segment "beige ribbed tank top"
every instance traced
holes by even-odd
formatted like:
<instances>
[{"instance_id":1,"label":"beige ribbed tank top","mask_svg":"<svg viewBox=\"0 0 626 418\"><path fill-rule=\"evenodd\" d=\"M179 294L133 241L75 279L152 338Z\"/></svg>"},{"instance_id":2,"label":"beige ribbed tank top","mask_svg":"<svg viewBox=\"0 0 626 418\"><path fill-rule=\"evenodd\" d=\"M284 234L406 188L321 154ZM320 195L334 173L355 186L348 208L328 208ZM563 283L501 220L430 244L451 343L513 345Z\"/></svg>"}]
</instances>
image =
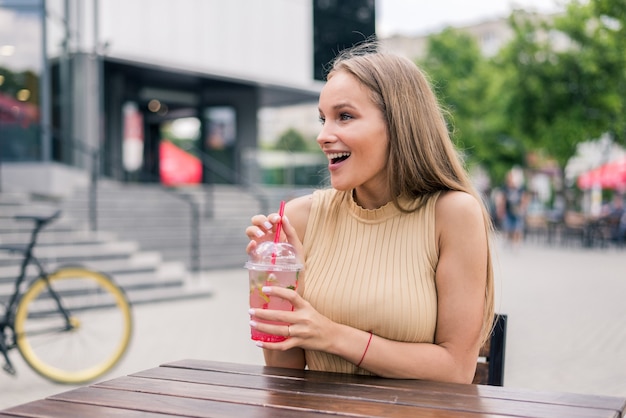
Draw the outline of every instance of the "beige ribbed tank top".
<instances>
[{"instance_id":1,"label":"beige ribbed tank top","mask_svg":"<svg viewBox=\"0 0 626 418\"><path fill-rule=\"evenodd\" d=\"M436 324L437 302L435 275L438 258L435 234L435 203L439 194L435 194L416 212L402 213L391 203L374 210L363 209L354 202L352 194L329 189L315 191L304 239L305 262L304 297L322 314L334 321L367 331L384 338L406 342L433 342ZM317 351L305 351L308 369L337 372L365 374L369 373L338 356Z\"/></svg>"}]
</instances>

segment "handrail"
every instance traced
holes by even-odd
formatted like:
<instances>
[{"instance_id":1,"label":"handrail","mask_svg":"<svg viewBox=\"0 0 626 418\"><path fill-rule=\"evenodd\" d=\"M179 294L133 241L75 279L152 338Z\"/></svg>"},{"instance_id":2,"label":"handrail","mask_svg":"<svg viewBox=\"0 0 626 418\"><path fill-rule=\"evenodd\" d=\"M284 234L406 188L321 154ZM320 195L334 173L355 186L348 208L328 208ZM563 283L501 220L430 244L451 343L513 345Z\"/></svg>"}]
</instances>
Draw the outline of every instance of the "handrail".
<instances>
[{"instance_id":1,"label":"handrail","mask_svg":"<svg viewBox=\"0 0 626 418\"><path fill-rule=\"evenodd\" d=\"M203 168L204 168L213 174L216 174L230 182L230 184L239 188L252 196L259 202L261 209L261 213L267 213L269 209L269 205L267 197L262 193L258 192L258 188L248 180L239 176L237 172L211 156L202 150L191 144L185 144L184 149L199 158Z\"/></svg>"},{"instance_id":2,"label":"handrail","mask_svg":"<svg viewBox=\"0 0 626 418\"><path fill-rule=\"evenodd\" d=\"M240 177L237 172L193 145L189 144L184 149L199 158L203 168L212 174L220 176L233 186L237 187L247 193L259 202L262 213L267 213L269 209L269 203L266 195L258 191L257 187L247 180ZM175 197L188 204L190 212L190 269L194 272L199 272L201 268L200 247L201 249L200 234L201 213L199 203L189 194L181 193L179 189L161 185L159 176L151 175L148 179L160 185L159 189L170 195ZM73 138L64 140L70 147L71 151L76 150L90 157L90 175L88 209L88 223L91 231L98 231L98 183L100 175L100 164L101 150ZM208 216L212 216L214 210L208 209ZM213 205L212 197L207 205ZM204 186L212 186L211 183Z\"/></svg>"},{"instance_id":3,"label":"handrail","mask_svg":"<svg viewBox=\"0 0 626 418\"><path fill-rule=\"evenodd\" d=\"M78 151L89 157L90 161L90 181L88 205L88 211L89 215L88 220L90 231L97 231L97 195L99 175L100 149L97 147L91 146L74 138L70 138L64 142L69 144L71 148L71 151Z\"/></svg>"},{"instance_id":4,"label":"handrail","mask_svg":"<svg viewBox=\"0 0 626 418\"><path fill-rule=\"evenodd\" d=\"M197 273L201 270L200 261L200 248L201 244L200 239L200 211L197 202L190 196L183 193L178 193L173 190L176 190L167 187L163 187L160 189L182 200L189 204L190 210L190 268L192 272Z\"/></svg>"}]
</instances>

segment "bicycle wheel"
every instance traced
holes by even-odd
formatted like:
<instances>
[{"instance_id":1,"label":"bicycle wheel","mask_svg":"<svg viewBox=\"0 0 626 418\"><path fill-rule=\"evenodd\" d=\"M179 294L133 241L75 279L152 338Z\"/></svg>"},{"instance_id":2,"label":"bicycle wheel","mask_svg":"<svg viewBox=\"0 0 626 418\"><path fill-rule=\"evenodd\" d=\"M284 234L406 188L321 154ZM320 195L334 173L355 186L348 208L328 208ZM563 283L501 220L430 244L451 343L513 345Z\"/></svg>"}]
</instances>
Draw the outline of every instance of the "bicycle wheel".
<instances>
[{"instance_id":1,"label":"bicycle wheel","mask_svg":"<svg viewBox=\"0 0 626 418\"><path fill-rule=\"evenodd\" d=\"M132 331L132 318L130 305L123 291L104 274L82 268L64 267L47 277L40 277L32 283L22 297L17 307L14 325L16 342L19 351L31 368L44 377L57 383L78 384L94 380L108 371L117 363L128 348ZM60 308L53 294L58 296L68 316Z\"/></svg>"}]
</instances>

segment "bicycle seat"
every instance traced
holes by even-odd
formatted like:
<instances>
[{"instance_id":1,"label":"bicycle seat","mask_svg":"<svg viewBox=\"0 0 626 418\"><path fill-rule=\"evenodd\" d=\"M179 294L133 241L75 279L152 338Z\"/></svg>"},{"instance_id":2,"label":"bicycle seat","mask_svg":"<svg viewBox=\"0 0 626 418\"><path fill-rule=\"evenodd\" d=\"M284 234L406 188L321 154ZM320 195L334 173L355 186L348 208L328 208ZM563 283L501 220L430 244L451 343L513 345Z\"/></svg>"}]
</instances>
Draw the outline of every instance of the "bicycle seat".
<instances>
[{"instance_id":1,"label":"bicycle seat","mask_svg":"<svg viewBox=\"0 0 626 418\"><path fill-rule=\"evenodd\" d=\"M36 223L41 225L46 224L54 220L60 216L62 210L57 210L52 214L47 216L37 215L18 215L14 216L14 219L19 221L22 220L31 220L36 222Z\"/></svg>"}]
</instances>

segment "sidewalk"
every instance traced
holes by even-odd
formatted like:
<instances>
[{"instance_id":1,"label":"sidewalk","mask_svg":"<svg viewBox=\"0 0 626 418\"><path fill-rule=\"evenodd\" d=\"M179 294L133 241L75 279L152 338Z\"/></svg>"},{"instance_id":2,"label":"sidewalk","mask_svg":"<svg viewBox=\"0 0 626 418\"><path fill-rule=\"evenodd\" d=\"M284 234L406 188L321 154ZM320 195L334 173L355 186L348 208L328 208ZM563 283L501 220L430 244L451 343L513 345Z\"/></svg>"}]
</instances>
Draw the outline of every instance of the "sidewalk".
<instances>
[{"instance_id":1,"label":"sidewalk","mask_svg":"<svg viewBox=\"0 0 626 418\"><path fill-rule=\"evenodd\" d=\"M547 390L621 396L626 396L626 251L612 248L602 249L562 248L528 244L516 250L499 247L497 266L496 310L508 314L504 385L509 386Z\"/></svg>"},{"instance_id":2,"label":"sidewalk","mask_svg":"<svg viewBox=\"0 0 626 418\"><path fill-rule=\"evenodd\" d=\"M626 268L626 251L552 248L527 244L515 250L498 248L496 263L496 311L508 314L508 325L504 376L505 386L554 391L626 396ZM161 363L187 358L194 358L263 365L262 351L249 340L247 272L243 268L208 272L192 286L210 286L214 289L212 297L135 306L136 329L130 351L121 364L102 380L154 367ZM16 352L11 352L19 376L0 375L0 409L68 390L73 387L49 383L29 370Z\"/></svg>"}]
</instances>

